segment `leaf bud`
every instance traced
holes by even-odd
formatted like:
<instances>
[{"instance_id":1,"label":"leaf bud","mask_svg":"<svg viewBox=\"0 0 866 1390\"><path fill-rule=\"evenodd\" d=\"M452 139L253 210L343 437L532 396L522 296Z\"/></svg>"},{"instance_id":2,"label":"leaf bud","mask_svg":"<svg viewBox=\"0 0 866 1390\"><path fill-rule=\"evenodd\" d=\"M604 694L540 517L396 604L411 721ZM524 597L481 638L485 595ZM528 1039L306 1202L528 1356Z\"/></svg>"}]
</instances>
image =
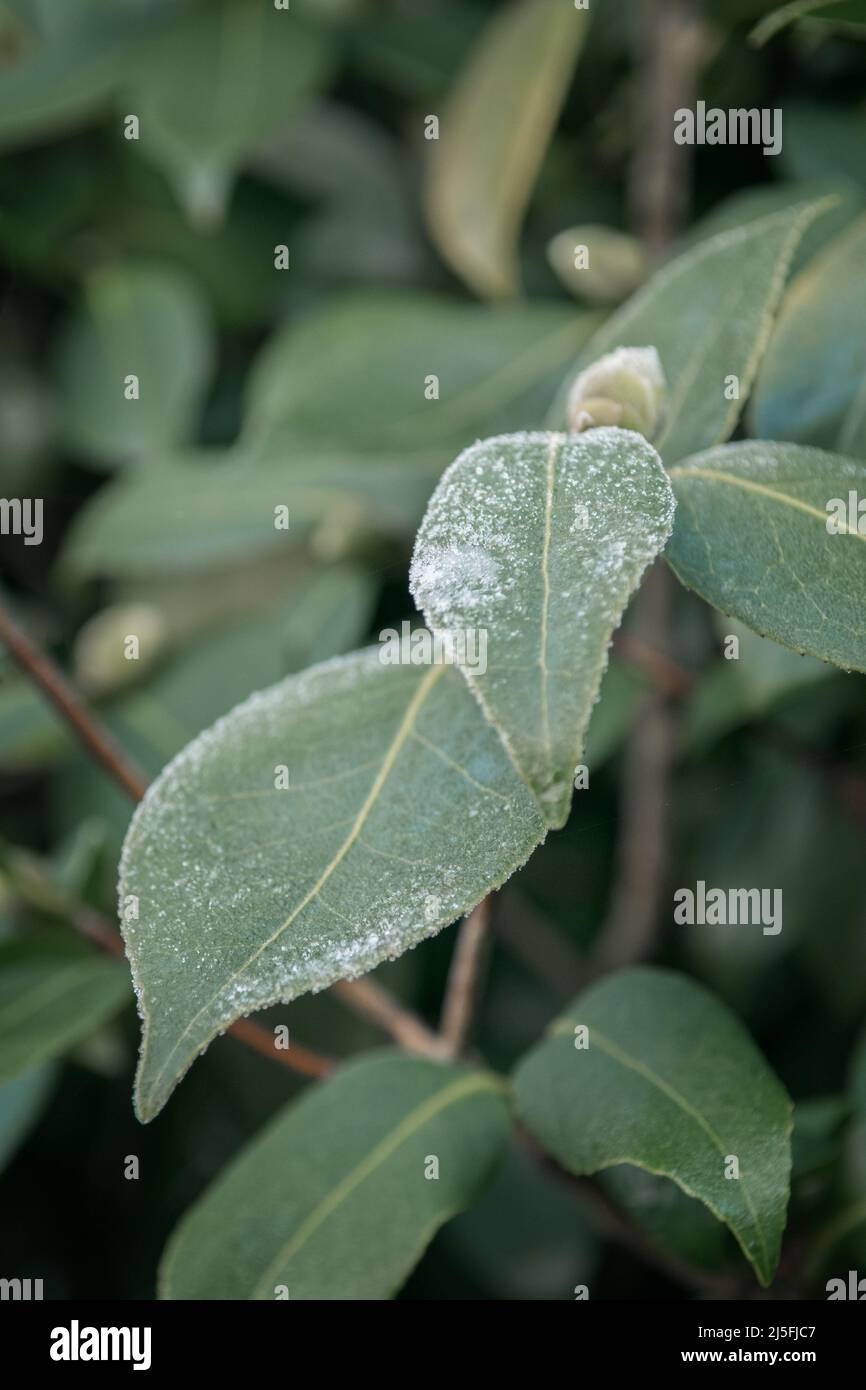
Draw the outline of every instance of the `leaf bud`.
<instances>
[{"instance_id":1,"label":"leaf bud","mask_svg":"<svg viewBox=\"0 0 866 1390\"><path fill-rule=\"evenodd\" d=\"M569 430L578 433L594 428L613 425L632 430L651 440L658 434L665 402L666 384L660 359L655 347L621 347L590 365L575 380L568 397L567 416Z\"/></svg>"}]
</instances>

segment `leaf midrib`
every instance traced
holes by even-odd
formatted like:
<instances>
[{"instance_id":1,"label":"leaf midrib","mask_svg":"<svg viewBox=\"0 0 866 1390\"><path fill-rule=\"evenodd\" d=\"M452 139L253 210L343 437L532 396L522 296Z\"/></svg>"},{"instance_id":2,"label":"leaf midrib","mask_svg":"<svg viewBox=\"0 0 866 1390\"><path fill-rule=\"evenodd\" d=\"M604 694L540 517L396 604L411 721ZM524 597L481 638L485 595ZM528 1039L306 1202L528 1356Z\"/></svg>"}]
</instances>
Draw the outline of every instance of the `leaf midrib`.
<instances>
[{"instance_id":1,"label":"leaf midrib","mask_svg":"<svg viewBox=\"0 0 866 1390\"><path fill-rule=\"evenodd\" d=\"M764 496L818 519L826 528L827 514L811 504L778 490L722 470L706 469L695 467L677 467L669 470L669 475L672 479L678 477L685 478L696 477L707 481L725 483L759 495ZM866 541L866 537L855 530L848 528L847 523L840 523L840 533L855 536L862 541Z\"/></svg>"},{"instance_id":2,"label":"leaf midrib","mask_svg":"<svg viewBox=\"0 0 866 1390\"><path fill-rule=\"evenodd\" d=\"M316 897L356 842L380 794L402 748L412 731L416 718L430 691L448 668L444 665L432 666L415 691L407 707L402 720L386 752L378 772L346 838L320 875L316 882L284 921L271 934L215 992L201 1007L178 1037L148 1089L148 1100L153 1096L176 1053L202 1016L291 925L301 913ZM141 1062L142 1075L146 1064L147 1043L144 1045Z\"/></svg>"},{"instance_id":3,"label":"leaf midrib","mask_svg":"<svg viewBox=\"0 0 866 1390\"><path fill-rule=\"evenodd\" d=\"M590 1038L613 1060L639 1076L649 1084L660 1091L686 1115L702 1129L722 1157L726 1157L729 1151L709 1120L680 1092L653 1069L618 1045L601 1032L595 1024L589 1023ZM763 1227L743 1175L738 1179L740 1191L760 1241L764 1268L769 1271L770 1265L767 1244ZM552 1029L555 1035L573 1033L577 1020L565 1018Z\"/></svg>"},{"instance_id":4,"label":"leaf midrib","mask_svg":"<svg viewBox=\"0 0 866 1390\"><path fill-rule=\"evenodd\" d=\"M399 1147L446 1107L481 1091L502 1092L502 1084L490 1075L469 1075L450 1083L414 1109L387 1135L324 1197L268 1264L250 1296L251 1300L262 1298L275 1277L309 1240L316 1231L356 1189L396 1152Z\"/></svg>"}]
</instances>

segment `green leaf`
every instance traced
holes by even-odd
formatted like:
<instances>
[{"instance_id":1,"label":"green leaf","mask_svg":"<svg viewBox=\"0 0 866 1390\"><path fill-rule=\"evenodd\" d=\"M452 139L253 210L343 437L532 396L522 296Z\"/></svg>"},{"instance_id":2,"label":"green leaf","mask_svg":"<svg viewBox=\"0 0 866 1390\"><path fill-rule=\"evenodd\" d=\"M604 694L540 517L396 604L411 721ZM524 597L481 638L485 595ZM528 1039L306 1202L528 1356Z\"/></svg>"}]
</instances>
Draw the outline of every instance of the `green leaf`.
<instances>
[{"instance_id":1,"label":"green leaf","mask_svg":"<svg viewBox=\"0 0 866 1390\"><path fill-rule=\"evenodd\" d=\"M729 195L683 233L679 243L683 250L703 240L770 214L825 198L833 198L833 205L813 222L804 233L792 259L790 273L794 277L829 243L843 232L864 209L866 192L844 178L831 179L824 175L805 181L784 180L776 183L752 186Z\"/></svg>"},{"instance_id":2,"label":"green leaf","mask_svg":"<svg viewBox=\"0 0 866 1390\"><path fill-rule=\"evenodd\" d=\"M365 636L372 606L372 585L363 571L348 567L317 572L309 582L292 589L288 598L187 645L155 678L111 706L106 719L119 741L146 773L154 777L182 747L254 690L263 689L295 671L353 648Z\"/></svg>"},{"instance_id":3,"label":"green leaf","mask_svg":"<svg viewBox=\"0 0 866 1390\"><path fill-rule=\"evenodd\" d=\"M657 347L667 382L667 410L660 434L653 442L667 465L730 437L757 371L792 258L805 230L832 203L825 199L765 216L704 241L663 268L590 340L560 393L551 418L554 426L564 423L566 402L572 381L587 365L620 346ZM727 399L726 384L732 375L739 379L738 399Z\"/></svg>"},{"instance_id":4,"label":"green leaf","mask_svg":"<svg viewBox=\"0 0 866 1390\"><path fill-rule=\"evenodd\" d=\"M820 1172L836 1162L843 1144L852 1108L850 1099L846 1096L828 1095L796 1103L794 1113L794 1128L792 1138L792 1177L794 1181Z\"/></svg>"},{"instance_id":5,"label":"green leaf","mask_svg":"<svg viewBox=\"0 0 866 1390\"><path fill-rule=\"evenodd\" d=\"M7 149L60 134L65 134L107 107L131 65L137 40L151 28L149 18L120 13L96 18L78 16L78 23L67 33L50 35L49 40L25 49L22 60L10 70L3 72L0 82L0 148Z\"/></svg>"},{"instance_id":6,"label":"green leaf","mask_svg":"<svg viewBox=\"0 0 866 1390\"><path fill-rule=\"evenodd\" d=\"M178 270L154 266L128 265L99 270L87 280L83 305L67 325L60 341L58 364L61 428L70 447L84 457L109 466L130 462L185 441L193 431L211 367L212 339L206 304L193 282ZM139 399L126 399L125 380L131 373L139 378Z\"/></svg>"},{"instance_id":7,"label":"green leaf","mask_svg":"<svg viewBox=\"0 0 866 1390\"><path fill-rule=\"evenodd\" d=\"M551 303L528 306L467 306L441 294L349 293L274 336L251 370L242 444L234 451L200 450L164 457L100 492L72 524L64 559L76 573L145 574L166 568L193 570L225 559L281 547L325 516L349 528L402 532L416 526L438 474L468 436L530 425L542 419L565 367L598 320ZM274 506L290 507L290 536L274 527ZM432 373L439 377L439 399L425 400L425 379Z\"/></svg>"},{"instance_id":8,"label":"green leaf","mask_svg":"<svg viewBox=\"0 0 866 1390\"><path fill-rule=\"evenodd\" d=\"M490 21L458 78L442 116L439 139L432 143L425 202L429 226L435 243L447 262L476 292L485 297L511 297L519 291L518 241L520 226L588 28L590 15L558 0L515 0Z\"/></svg>"},{"instance_id":9,"label":"green leaf","mask_svg":"<svg viewBox=\"0 0 866 1390\"><path fill-rule=\"evenodd\" d=\"M69 935L42 932L0 941L0 1084L65 1052L123 1005L129 996L129 977L123 966L88 949Z\"/></svg>"},{"instance_id":10,"label":"green leaf","mask_svg":"<svg viewBox=\"0 0 866 1390\"><path fill-rule=\"evenodd\" d=\"M687 1194L700 1200L731 1230L762 1284L769 1285L777 1265L788 1196L792 1107L786 1093L738 1021L706 989L667 970L636 968L610 977L583 993L521 1064L514 1079L518 1113L538 1140L573 1174L591 1174L626 1162L672 1180ZM740 1178L725 1178L726 1167L733 1156L738 1160ZM588 1047L580 1048L576 1027L588 1028Z\"/></svg>"},{"instance_id":11,"label":"green leaf","mask_svg":"<svg viewBox=\"0 0 866 1390\"><path fill-rule=\"evenodd\" d=\"M852 401L841 424L836 446L840 452L859 458L866 459L866 374L856 395Z\"/></svg>"},{"instance_id":12,"label":"green leaf","mask_svg":"<svg viewBox=\"0 0 866 1390\"><path fill-rule=\"evenodd\" d=\"M256 0L211 0L206 4L188 7L140 51L135 73L125 88L129 110L140 117L140 149L168 174L192 219L203 226L221 222L236 172L255 147L324 86L332 71L332 45L327 34L298 18L293 10L283 11Z\"/></svg>"},{"instance_id":13,"label":"green leaf","mask_svg":"<svg viewBox=\"0 0 866 1390\"><path fill-rule=\"evenodd\" d=\"M305 286L322 280L332 294L334 286L363 279L383 283L429 279L431 257L422 243L416 221L412 192L399 144L378 122L364 116L358 109L322 101L301 113L256 153L254 172L276 186L315 202L317 206L292 235L292 257L303 269Z\"/></svg>"},{"instance_id":14,"label":"green leaf","mask_svg":"<svg viewBox=\"0 0 866 1390\"><path fill-rule=\"evenodd\" d=\"M148 11L158 14L169 14L176 0L68 0L59 6L52 0L17 0L17 6L24 11L29 22L42 34L51 39L67 42L86 25L98 32L120 17L141 17Z\"/></svg>"},{"instance_id":15,"label":"green leaf","mask_svg":"<svg viewBox=\"0 0 866 1390\"><path fill-rule=\"evenodd\" d=\"M314 441L317 452L428 454L442 468L469 436L535 426L542 420L565 368L599 322L597 316L551 302L490 306L467 305L451 296L414 291L390 292L349 292L275 334L254 364L249 383L242 445L266 452L286 447L288 441ZM424 392L430 375L438 377L438 398L429 400Z\"/></svg>"},{"instance_id":16,"label":"green leaf","mask_svg":"<svg viewBox=\"0 0 866 1390\"><path fill-rule=\"evenodd\" d=\"M139 918L124 927L143 1018L143 1042L136 1087L137 1114L146 1121L155 1115L195 1057L219 1031L240 1015L370 970L455 920L522 864L546 832L535 803L460 675L448 666L383 665L378 648L325 663L251 698L186 748L150 788L128 831L121 867L120 902L137 897ZM288 767L288 790L275 787L277 768Z\"/></svg>"},{"instance_id":17,"label":"green leaf","mask_svg":"<svg viewBox=\"0 0 866 1390\"><path fill-rule=\"evenodd\" d=\"M430 503L417 538L410 577L412 593L433 632L442 633L459 658L462 634L486 632L486 670L463 664L462 670L552 827L562 826L569 812L574 771L605 667L611 635L647 564L659 553L670 533L673 513L670 487L656 452L639 434L617 429L601 429L578 435L536 433L487 439L466 450L445 474Z\"/></svg>"},{"instance_id":18,"label":"green leaf","mask_svg":"<svg viewBox=\"0 0 866 1390\"><path fill-rule=\"evenodd\" d=\"M220 589L206 570L201 577L222 604L225 622L219 629L190 639L190 625L180 616L180 650L150 680L103 709L103 717L117 740L149 777L154 777L184 745L249 694L308 666L352 649L366 638L373 596L369 578L353 567L341 566L315 572L308 582L295 584L284 598L267 601L269 579L263 568L246 569L233 580L251 590L254 601L245 616L231 610L235 588ZM130 813L127 797L82 753L64 770L58 790L59 814L68 828L78 826L86 813L96 818L109 837L108 858L118 859ZM170 617L185 603L185 591L172 576L167 585L145 593L146 600L171 608ZM279 591L285 592L285 577Z\"/></svg>"},{"instance_id":19,"label":"green leaf","mask_svg":"<svg viewBox=\"0 0 866 1390\"><path fill-rule=\"evenodd\" d=\"M573 770L604 667L611 632L644 566L658 552L670 529L672 500L667 478L652 448L638 434L606 429L582 436L516 436L477 446L456 462L425 525L413 571L423 587L441 571L456 573L451 557L436 556L437 525L456 527L454 553L483 560L488 577L531 542L526 571L528 603L515 609L495 583L476 595L477 607L451 616L490 629L494 644L530 673L513 698L495 689L493 726L449 662L428 667L384 664L385 647L315 668L248 700L185 749L150 789L128 832L121 872L121 904L136 899L140 913L124 929L142 1006L144 1039L136 1091L138 1112L146 1120L158 1111L199 1050L237 1016L367 970L439 930L512 874L553 824L567 815ZM476 522L489 537L489 550L472 552L469 531ZM519 761L527 750L537 780L528 784ZM466 516L454 504L469 479ZM550 757L539 730L546 713L550 735ZM288 788L274 775L288 767ZM537 633L548 632L540 658ZM507 628L518 623L523 645Z\"/></svg>"},{"instance_id":20,"label":"green leaf","mask_svg":"<svg viewBox=\"0 0 866 1390\"><path fill-rule=\"evenodd\" d=\"M504 1083L490 1074L382 1052L354 1062L280 1112L188 1212L169 1242L160 1268L160 1295L166 1299L261 1300L383 1300L397 1292L442 1223L477 1199L506 1148L510 1126ZM430 1155L438 1159L438 1179L425 1177Z\"/></svg>"},{"instance_id":21,"label":"green leaf","mask_svg":"<svg viewBox=\"0 0 866 1390\"><path fill-rule=\"evenodd\" d=\"M735 619L719 617L718 628L721 637L734 636L738 642L738 657L719 659L701 679L687 706L685 719L686 739L690 750L701 747L739 725L763 717L787 696L833 674L833 669L825 663L801 655L759 636Z\"/></svg>"},{"instance_id":22,"label":"green leaf","mask_svg":"<svg viewBox=\"0 0 866 1390\"><path fill-rule=\"evenodd\" d=\"M799 652L816 656L848 670L866 670L866 615L861 598L866 580L866 536L856 532L828 533L829 503L837 498L848 507L849 490L866 497L866 465L816 449L791 444L750 442L728 445L697 455L669 472L678 503L674 531L665 556L681 581L723 612L738 618L753 630Z\"/></svg>"},{"instance_id":23,"label":"green leaf","mask_svg":"<svg viewBox=\"0 0 866 1390\"><path fill-rule=\"evenodd\" d=\"M214 450L187 450L126 474L102 489L71 525L61 563L76 575L148 576L169 570L193 572L236 558L285 549L303 539L313 525L325 516L334 525L342 523L346 530L406 531L420 514L435 479L435 463L420 456L408 462L401 456L323 453L294 442L267 457L253 458L240 453ZM289 530L275 526L276 507L289 507Z\"/></svg>"},{"instance_id":24,"label":"green leaf","mask_svg":"<svg viewBox=\"0 0 866 1390\"><path fill-rule=\"evenodd\" d=\"M833 241L792 283L784 299L750 405L750 432L760 438L782 439L829 448L836 446L842 424L866 377L866 217L861 217L841 236Z\"/></svg>"},{"instance_id":25,"label":"green leaf","mask_svg":"<svg viewBox=\"0 0 866 1390\"><path fill-rule=\"evenodd\" d=\"M27 679L16 675L0 681L0 767L9 768L49 765L70 749L70 736L57 713Z\"/></svg>"},{"instance_id":26,"label":"green leaf","mask_svg":"<svg viewBox=\"0 0 866 1390\"><path fill-rule=\"evenodd\" d=\"M592 224L572 226L560 232L548 244L546 257L561 282L572 294L591 303L601 305L618 304L637 289L647 276L647 255L639 240L612 227ZM578 247L586 247L586 265L575 265L575 254Z\"/></svg>"},{"instance_id":27,"label":"green leaf","mask_svg":"<svg viewBox=\"0 0 866 1390\"><path fill-rule=\"evenodd\" d=\"M354 35L351 55L354 65L377 86L386 87L417 102L419 98L437 101L442 99L486 22L487 14L458 0L437 0L436 9L392 7L366 11L363 25L358 25Z\"/></svg>"},{"instance_id":28,"label":"green leaf","mask_svg":"<svg viewBox=\"0 0 866 1390\"><path fill-rule=\"evenodd\" d=\"M866 38L866 0L794 0L769 13L757 24L750 34L750 40L756 47L761 47L785 28L802 20L812 21L824 28Z\"/></svg>"},{"instance_id":29,"label":"green leaf","mask_svg":"<svg viewBox=\"0 0 866 1390\"><path fill-rule=\"evenodd\" d=\"M183 268L204 291L216 321L236 332L270 321L283 280L274 265L274 246L283 242L287 234L285 198L257 180L241 180L224 221L203 235L191 224L162 174L151 164L130 157L115 172L116 193L106 200L104 235L122 256L170 262ZM17 211L16 230L21 226L26 207Z\"/></svg>"},{"instance_id":30,"label":"green leaf","mask_svg":"<svg viewBox=\"0 0 866 1390\"><path fill-rule=\"evenodd\" d=\"M25 1072L0 1087L0 1171L5 1166L38 1118L49 1095L55 1076L55 1068L49 1065Z\"/></svg>"}]
</instances>

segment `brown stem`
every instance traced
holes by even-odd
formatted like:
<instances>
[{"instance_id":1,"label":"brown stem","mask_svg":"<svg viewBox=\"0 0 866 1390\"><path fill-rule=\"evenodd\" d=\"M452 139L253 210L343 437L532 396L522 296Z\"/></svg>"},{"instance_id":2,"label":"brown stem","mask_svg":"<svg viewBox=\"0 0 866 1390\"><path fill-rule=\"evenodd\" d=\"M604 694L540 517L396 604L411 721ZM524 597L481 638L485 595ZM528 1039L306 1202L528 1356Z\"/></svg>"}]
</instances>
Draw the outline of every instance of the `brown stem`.
<instances>
[{"instance_id":1,"label":"brown stem","mask_svg":"<svg viewBox=\"0 0 866 1390\"><path fill-rule=\"evenodd\" d=\"M571 943L532 903L515 885L500 901L495 922L496 935L506 946L512 955L523 963L549 990L557 998L567 1000L578 994L588 981L587 962Z\"/></svg>"},{"instance_id":2,"label":"brown stem","mask_svg":"<svg viewBox=\"0 0 866 1390\"><path fill-rule=\"evenodd\" d=\"M228 1030L230 1035L250 1048L273 1060L280 1062L298 1074L312 1078L321 1079L330 1074L336 1062L293 1041L287 1049L276 1048L273 1036L266 1029L249 1019L237 1019Z\"/></svg>"},{"instance_id":3,"label":"brown stem","mask_svg":"<svg viewBox=\"0 0 866 1390\"><path fill-rule=\"evenodd\" d=\"M147 788L147 778L127 757L103 723L96 718L53 661L24 632L4 604L0 601L0 639L23 672L39 687L94 758L134 800L141 800Z\"/></svg>"},{"instance_id":4,"label":"brown stem","mask_svg":"<svg viewBox=\"0 0 866 1390\"><path fill-rule=\"evenodd\" d=\"M460 925L452 957L440 1022L440 1033L450 1056L456 1058L464 1052L469 1042L490 955L490 927L492 912L492 895L488 894Z\"/></svg>"},{"instance_id":5,"label":"brown stem","mask_svg":"<svg viewBox=\"0 0 866 1390\"><path fill-rule=\"evenodd\" d=\"M380 1027L406 1050L433 1057L443 1057L445 1053L441 1039L416 1015L402 1006L386 989L372 979L366 977L361 979L340 981L330 987L330 992L345 1002L355 1013Z\"/></svg>"},{"instance_id":6,"label":"brown stem","mask_svg":"<svg viewBox=\"0 0 866 1390\"><path fill-rule=\"evenodd\" d=\"M628 186L632 222L653 256L664 254L685 219L689 196L691 147L674 142L675 111L693 106L696 94L696 73L705 41L704 31L692 0L642 0L636 7L638 23L636 41L641 100L638 137L633 154Z\"/></svg>"},{"instance_id":7,"label":"brown stem","mask_svg":"<svg viewBox=\"0 0 866 1390\"><path fill-rule=\"evenodd\" d=\"M684 698L693 691L696 677L690 671L648 645L645 641L633 634L620 631L614 638L614 650L623 661L648 679L657 692L675 698Z\"/></svg>"},{"instance_id":8,"label":"brown stem","mask_svg":"<svg viewBox=\"0 0 866 1390\"><path fill-rule=\"evenodd\" d=\"M87 705L58 666L23 631L0 600L0 638L20 667L51 701L88 751L134 801L140 801L147 790L147 778L126 757L96 713ZM421 1020L401 1005L382 987L368 980L342 981L332 989L345 1004L360 1016L378 1023L401 1045L431 1056L442 1056L442 1042ZM229 1031L263 1052L260 1038L251 1043L251 1028L264 1035L269 1054L277 1055L268 1034L253 1024L245 1024L241 1030L236 1023Z\"/></svg>"}]
</instances>

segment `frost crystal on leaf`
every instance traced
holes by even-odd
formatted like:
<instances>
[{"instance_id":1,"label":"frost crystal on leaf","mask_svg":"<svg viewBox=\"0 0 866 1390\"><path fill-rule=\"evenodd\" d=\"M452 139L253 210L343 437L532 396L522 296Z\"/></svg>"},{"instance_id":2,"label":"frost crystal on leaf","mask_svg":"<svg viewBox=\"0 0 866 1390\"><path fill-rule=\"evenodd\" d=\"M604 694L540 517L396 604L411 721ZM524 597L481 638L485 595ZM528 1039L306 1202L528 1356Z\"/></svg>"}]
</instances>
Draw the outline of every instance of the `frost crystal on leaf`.
<instances>
[{"instance_id":1,"label":"frost crystal on leaf","mask_svg":"<svg viewBox=\"0 0 866 1390\"><path fill-rule=\"evenodd\" d=\"M563 824L570 802L572 768L579 762L584 733L606 664L610 638L644 569L666 543L673 521L673 494L658 456L645 439L629 431L609 427L584 435L536 433L501 436L472 445L447 470L430 503L417 540L410 573L411 591L433 631L450 635L470 627L487 631L487 671L463 671L521 774L540 801L548 824Z\"/></svg>"},{"instance_id":2,"label":"frost crystal on leaf","mask_svg":"<svg viewBox=\"0 0 866 1390\"><path fill-rule=\"evenodd\" d=\"M135 929L124 931L143 1017L143 1039L137 1084L137 1107L143 1120L155 1115L197 1053L235 1018L372 969L455 920L516 871L546 834L537 806L456 670L449 666L383 666L373 649L322 664L251 697L189 745L161 774L136 812L125 842L120 879L120 901L137 892L142 908ZM280 760L293 770L289 788L274 789L272 768Z\"/></svg>"}]
</instances>

